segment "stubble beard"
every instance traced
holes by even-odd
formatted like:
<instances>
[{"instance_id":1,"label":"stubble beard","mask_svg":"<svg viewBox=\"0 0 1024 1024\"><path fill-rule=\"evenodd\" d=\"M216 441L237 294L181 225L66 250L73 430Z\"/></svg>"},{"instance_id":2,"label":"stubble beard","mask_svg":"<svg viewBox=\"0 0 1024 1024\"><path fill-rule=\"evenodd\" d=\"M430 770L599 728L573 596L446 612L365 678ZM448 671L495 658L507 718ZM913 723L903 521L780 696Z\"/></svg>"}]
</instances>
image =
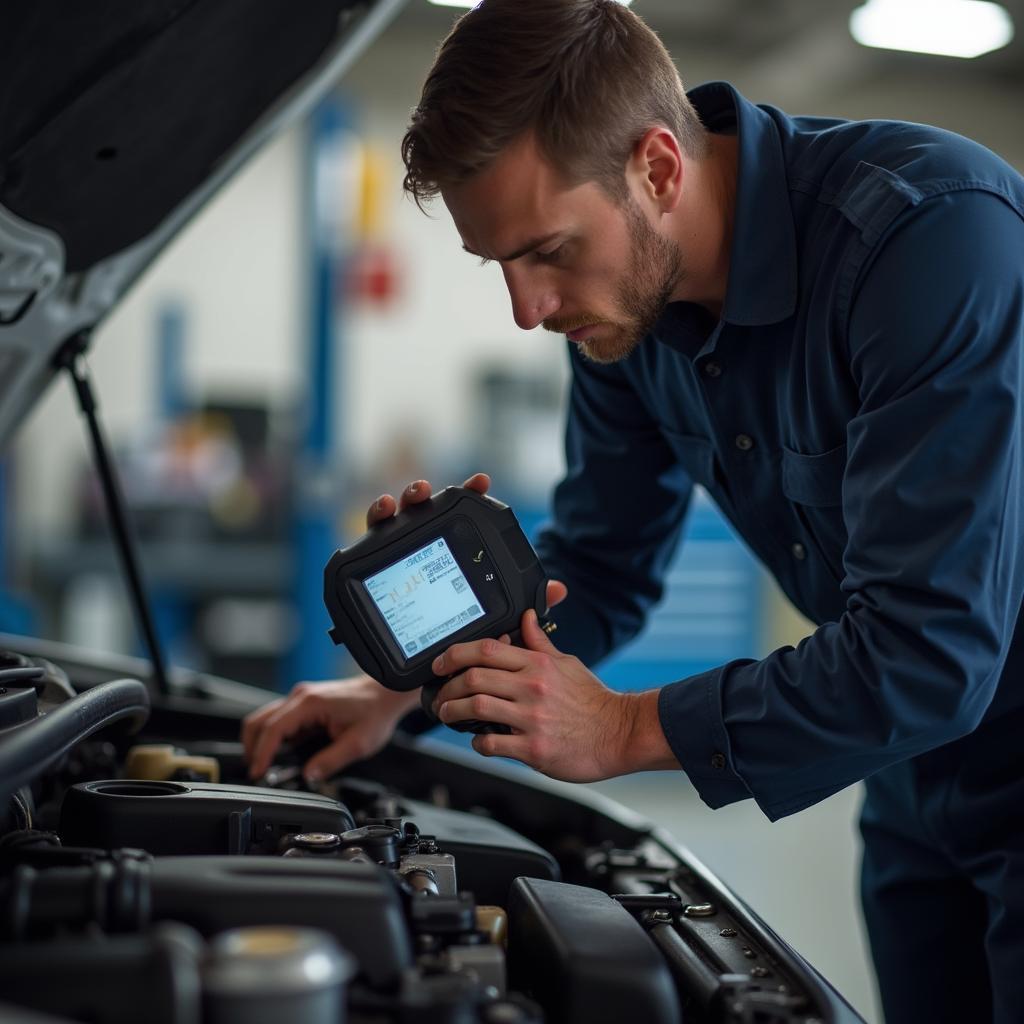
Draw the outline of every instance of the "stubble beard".
<instances>
[{"instance_id":1,"label":"stubble beard","mask_svg":"<svg viewBox=\"0 0 1024 1024\"><path fill-rule=\"evenodd\" d=\"M579 350L585 358L595 363L610 364L626 359L650 332L669 302L672 294L685 275L682 254L677 243L664 238L653 229L631 196L627 201L625 211L631 246L629 266L619 290L618 301L621 319L603 322L614 331L599 339L587 339L578 343Z\"/></svg>"}]
</instances>

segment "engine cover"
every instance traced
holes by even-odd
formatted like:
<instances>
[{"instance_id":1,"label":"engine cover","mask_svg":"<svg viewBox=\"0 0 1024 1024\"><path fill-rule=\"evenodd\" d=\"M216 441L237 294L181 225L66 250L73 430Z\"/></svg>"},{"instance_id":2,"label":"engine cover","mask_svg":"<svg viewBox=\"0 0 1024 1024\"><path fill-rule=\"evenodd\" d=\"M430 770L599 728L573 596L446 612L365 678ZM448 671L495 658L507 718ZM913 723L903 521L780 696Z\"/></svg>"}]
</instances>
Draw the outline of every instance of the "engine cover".
<instances>
[{"instance_id":1,"label":"engine cover","mask_svg":"<svg viewBox=\"0 0 1024 1024\"><path fill-rule=\"evenodd\" d=\"M137 847L155 855L208 855L276 852L280 840L287 834L310 832L340 833L355 827L351 814L339 801L313 793L291 792L240 785L140 780L103 780L74 785L67 791L61 808L60 831L65 844L109 849Z\"/></svg>"}]
</instances>

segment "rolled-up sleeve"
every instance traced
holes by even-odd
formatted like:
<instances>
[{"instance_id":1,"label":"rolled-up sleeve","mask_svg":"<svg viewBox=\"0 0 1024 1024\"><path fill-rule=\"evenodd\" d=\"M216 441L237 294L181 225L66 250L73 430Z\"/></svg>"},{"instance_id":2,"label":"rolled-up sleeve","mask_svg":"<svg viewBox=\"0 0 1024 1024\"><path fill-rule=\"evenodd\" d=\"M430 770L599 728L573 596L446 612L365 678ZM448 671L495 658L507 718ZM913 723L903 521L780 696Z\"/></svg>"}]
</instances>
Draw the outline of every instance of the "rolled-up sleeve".
<instances>
[{"instance_id":1,"label":"rolled-up sleeve","mask_svg":"<svg viewBox=\"0 0 1024 1024\"><path fill-rule=\"evenodd\" d=\"M992 193L967 191L929 198L903 214L860 272L847 309L849 367L858 390L859 410L848 426L842 505L848 540L843 559L846 611L794 647L781 648L760 661L740 660L667 686L660 694L660 721L675 754L706 802L715 807L752 795L770 819L796 811L887 766L943 744L975 729L993 698L1024 596L1024 467L1022 463L1022 347L1024 343L1024 222L1013 208Z\"/></svg>"},{"instance_id":2,"label":"rolled-up sleeve","mask_svg":"<svg viewBox=\"0 0 1024 1024\"><path fill-rule=\"evenodd\" d=\"M552 522L541 530L535 545L549 577L567 583L570 596L551 611L559 629L554 638L560 649L592 665L640 631L649 608L662 596L664 573L677 544L693 483L665 440L656 419L629 381L622 365L600 365L585 361L570 343L573 377L566 432L566 475L554 492Z\"/></svg>"}]
</instances>

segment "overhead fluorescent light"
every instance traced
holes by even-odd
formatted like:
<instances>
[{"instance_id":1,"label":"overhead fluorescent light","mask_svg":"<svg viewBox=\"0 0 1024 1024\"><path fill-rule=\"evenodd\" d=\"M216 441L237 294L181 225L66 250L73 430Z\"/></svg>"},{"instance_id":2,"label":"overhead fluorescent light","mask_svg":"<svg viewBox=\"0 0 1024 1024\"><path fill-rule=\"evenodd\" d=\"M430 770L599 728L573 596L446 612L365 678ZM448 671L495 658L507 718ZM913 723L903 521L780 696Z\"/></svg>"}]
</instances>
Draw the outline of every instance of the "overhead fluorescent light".
<instances>
[{"instance_id":1,"label":"overhead fluorescent light","mask_svg":"<svg viewBox=\"0 0 1024 1024\"><path fill-rule=\"evenodd\" d=\"M483 0L429 0L430 3L439 6L465 8L472 8L478 5ZM627 6L633 1L631 0L619 0L617 1Z\"/></svg>"},{"instance_id":2,"label":"overhead fluorescent light","mask_svg":"<svg viewBox=\"0 0 1024 1024\"><path fill-rule=\"evenodd\" d=\"M851 13L850 30L855 40L865 46L966 58L973 58L1007 45L1013 39L1014 27L1009 12L999 4L985 0L869 0Z\"/></svg>"}]
</instances>

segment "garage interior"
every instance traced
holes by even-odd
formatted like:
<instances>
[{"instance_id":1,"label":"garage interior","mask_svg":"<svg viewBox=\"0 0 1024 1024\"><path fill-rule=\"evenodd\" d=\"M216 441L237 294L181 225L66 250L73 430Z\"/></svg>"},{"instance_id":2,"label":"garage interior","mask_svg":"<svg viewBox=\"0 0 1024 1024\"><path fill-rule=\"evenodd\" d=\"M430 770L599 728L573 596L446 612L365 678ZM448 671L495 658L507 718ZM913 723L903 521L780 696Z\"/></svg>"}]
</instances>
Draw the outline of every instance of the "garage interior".
<instances>
[{"instance_id":1,"label":"garage interior","mask_svg":"<svg viewBox=\"0 0 1024 1024\"><path fill-rule=\"evenodd\" d=\"M460 8L410 0L311 116L270 142L184 229L95 333L89 359L106 426L126 484L161 637L172 662L283 692L301 680L339 677L352 667L324 635L329 624L318 593L324 563L334 548L359 536L369 503L421 476L442 487L480 469L492 474L494 494L513 505L528 532L544 520L549 489L562 471L561 437L568 373L563 345L541 329L523 333L512 323L500 272L468 257L440 203L425 217L401 192L400 141L436 48ZM794 113L921 122L969 135L1024 172L1024 0L1003 0L1019 35L1005 47L972 59L866 47L850 36L854 0L634 0L632 7L661 35L688 87L710 80L728 80L750 99ZM652 772L590 787L661 823L818 968L870 1024L881 1022L857 901L859 786L771 825L749 800L711 813L680 774ZM143 654L105 525L104 510L78 413L66 382L59 379L33 410L0 464L0 616L4 629L113 652ZM810 632L706 498L697 498L666 598L647 630L599 674L617 688L636 689L667 682L736 657L759 657Z\"/></svg>"}]
</instances>

